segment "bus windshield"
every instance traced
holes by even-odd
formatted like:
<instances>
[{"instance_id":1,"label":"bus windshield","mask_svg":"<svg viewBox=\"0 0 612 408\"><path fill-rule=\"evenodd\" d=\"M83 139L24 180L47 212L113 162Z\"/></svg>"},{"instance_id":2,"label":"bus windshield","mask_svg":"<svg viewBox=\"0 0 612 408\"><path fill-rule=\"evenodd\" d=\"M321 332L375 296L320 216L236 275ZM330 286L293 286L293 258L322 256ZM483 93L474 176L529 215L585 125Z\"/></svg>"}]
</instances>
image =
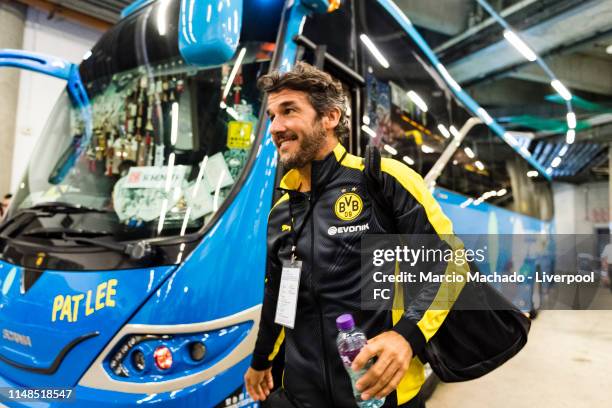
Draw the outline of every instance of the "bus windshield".
<instances>
[{"instance_id":1,"label":"bus windshield","mask_svg":"<svg viewBox=\"0 0 612 408\"><path fill-rule=\"evenodd\" d=\"M161 14L157 3L125 19L104 35L81 64L79 70L91 103L91 120L74 105L67 90L60 96L35 148L11 209L13 213L33 208L56 214L58 208L79 207L80 213L89 210L96 215L71 221L68 229L64 216L40 217L23 231L25 236L57 234L67 230L93 236L112 235L116 241L136 240L165 236L180 236L201 230L225 201L244 169L254 144L261 99L256 86L257 78L268 70L275 44L261 40L242 40L230 62L215 66L198 66L187 64L178 50L177 25L180 2L175 1ZM158 15L168 15L161 31Z\"/></svg>"}]
</instances>

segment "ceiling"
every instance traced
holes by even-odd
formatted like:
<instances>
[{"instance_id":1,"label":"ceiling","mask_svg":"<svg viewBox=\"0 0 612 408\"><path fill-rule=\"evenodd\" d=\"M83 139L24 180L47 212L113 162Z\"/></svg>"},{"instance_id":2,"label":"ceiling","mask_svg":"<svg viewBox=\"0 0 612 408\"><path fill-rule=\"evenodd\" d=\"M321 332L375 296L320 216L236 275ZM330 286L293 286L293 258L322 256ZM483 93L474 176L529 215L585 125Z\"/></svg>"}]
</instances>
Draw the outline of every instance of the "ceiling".
<instances>
[{"instance_id":1,"label":"ceiling","mask_svg":"<svg viewBox=\"0 0 612 408\"><path fill-rule=\"evenodd\" d=\"M475 0L470 0L468 5L463 1L429 2L429 8L420 0L397 0L404 11L424 34L439 58L453 76L469 94L508 130L524 132L533 136L529 149L535 159L546 168L550 167L554 159L561 151L563 159L558 167L550 169L555 179L578 183L583 181L607 178L608 144L612 142L612 57L605 49L612 44L612 1L590 0L529 0L511 1L489 0L491 5L550 68L553 73L573 94L572 104L578 120L576 142L564 149L567 128L565 103L550 85L550 77L535 63L530 63L504 39L502 27L485 13ZM455 21L463 21L466 25L453 33L441 27L445 19L430 24L432 17L438 14L441 2ZM464 13L463 18L456 13Z\"/></svg>"}]
</instances>

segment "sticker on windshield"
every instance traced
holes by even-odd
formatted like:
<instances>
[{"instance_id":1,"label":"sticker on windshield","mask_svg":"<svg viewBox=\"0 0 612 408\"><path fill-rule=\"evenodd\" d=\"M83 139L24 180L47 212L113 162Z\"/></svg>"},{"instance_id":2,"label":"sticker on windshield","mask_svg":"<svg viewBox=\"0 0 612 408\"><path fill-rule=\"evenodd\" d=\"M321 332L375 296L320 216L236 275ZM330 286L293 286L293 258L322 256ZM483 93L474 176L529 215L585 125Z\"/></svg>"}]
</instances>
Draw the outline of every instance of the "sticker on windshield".
<instances>
[{"instance_id":1,"label":"sticker on windshield","mask_svg":"<svg viewBox=\"0 0 612 408\"><path fill-rule=\"evenodd\" d=\"M213 212L214 208L213 196L211 195L212 189L206 180L202 179L199 185L195 182L188 188L185 195L185 199L190 210L190 220L194 220Z\"/></svg>"},{"instance_id":2,"label":"sticker on windshield","mask_svg":"<svg viewBox=\"0 0 612 408\"><path fill-rule=\"evenodd\" d=\"M209 157L207 163L205 170L205 177L210 186L215 190L229 186L231 186L234 182L229 169L221 152Z\"/></svg>"},{"instance_id":3,"label":"sticker on windshield","mask_svg":"<svg viewBox=\"0 0 612 408\"><path fill-rule=\"evenodd\" d=\"M250 149L252 141L253 122L234 121L230 121L228 124L227 147L234 149Z\"/></svg>"},{"instance_id":4,"label":"sticker on windshield","mask_svg":"<svg viewBox=\"0 0 612 408\"><path fill-rule=\"evenodd\" d=\"M134 185L145 185L150 186L154 185L154 181L145 181L140 184L129 180L129 174L118 181L115 185L113 192L113 199L114 209L121 221L132 219L138 219L147 222L152 221L172 211L183 197L183 194L187 187L187 183L184 178L184 170L183 172L183 179L178 179L166 189L165 185L160 188L154 188L150 187L142 188L134 187Z\"/></svg>"},{"instance_id":5,"label":"sticker on windshield","mask_svg":"<svg viewBox=\"0 0 612 408\"><path fill-rule=\"evenodd\" d=\"M169 186L173 186L180 185L185 178L185 176L188 166L179 165L170 167L166 166L154 167L156 166L140 167L131 167L127 176L127 179L124 185L124 188L146 189L165 189Z\"/></svg>"}]
</instances>

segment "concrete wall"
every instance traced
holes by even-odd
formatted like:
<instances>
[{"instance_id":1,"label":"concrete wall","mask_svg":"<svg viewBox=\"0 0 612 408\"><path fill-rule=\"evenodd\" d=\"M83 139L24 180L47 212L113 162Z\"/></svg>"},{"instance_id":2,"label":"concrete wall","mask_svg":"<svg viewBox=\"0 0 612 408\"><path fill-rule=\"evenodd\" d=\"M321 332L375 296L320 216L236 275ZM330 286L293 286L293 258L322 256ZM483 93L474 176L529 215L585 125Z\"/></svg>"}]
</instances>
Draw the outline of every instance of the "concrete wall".
<instances>
[{"instance_id":1,"label":"concrete wall","mask_svg":"<svg viewBox=\"0 0 612 408\"><path fill-rule=\"evenodd\" d=\"M19 71L11 68L0 68L0 184L0 196L4 195L10 189L14 140L19 90ZM23 41L26 12L26 7L16 3L0 2L0 48L18 49L22 47Z\"/></svg>"},{"instance_id":2,"label":"concrete wall","mask_svg":"<svg viewBox=\"0 0 612 408\"><path fill-rule=\"evenodd\" d=\"M13 150L14 159L12 164L11 185L11 190L15 190L21 180L31 153L35 144L38 140L56 100L66 85L65 81L26 71L21 71L19 87L19 99L17 109L15 139ZM27 13L22 49L57 56L73 62L80 62L83 56L94 44L101 35L101 32L61 18L48 19L47 14L31 7Z\"/></svg>"},{"instance_id":3,"label":"concrete wall","mask_svg":"<svg viewBox=\"0 0 612 408\"><path fill-rule=\"evenodd\" d=\"M597 228L607 228L609 221L609 186L607 182L600 182L586 183L578 186L570 184L555 182L553 186L556 232L560 234L593 234Z\"/></svg>"}]
</instances>

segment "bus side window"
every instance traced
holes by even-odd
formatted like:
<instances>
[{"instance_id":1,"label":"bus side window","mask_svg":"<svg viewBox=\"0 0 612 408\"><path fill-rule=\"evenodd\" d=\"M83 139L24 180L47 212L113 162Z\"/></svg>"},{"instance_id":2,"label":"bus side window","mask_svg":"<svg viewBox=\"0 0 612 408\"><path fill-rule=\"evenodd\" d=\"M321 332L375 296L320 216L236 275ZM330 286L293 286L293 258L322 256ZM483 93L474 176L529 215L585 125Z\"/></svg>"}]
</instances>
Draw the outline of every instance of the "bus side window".
<instances>
[{"instance_id":1,"label":"bus side window","mask_svg":"<svg viewBox=\"0 0 612 408\"><path fill-rule=\"evenodd\" d=\"M551 219L553 214L552 194L549 183L509 146L483 126L478 126L465 138L461 147L457 150L437 181L439 186L458 192L466 196L466 202L471 199L470 204L479 204L485 202L513 211L533 217L545 220Z\"/></svg>"},{"instance_id":2,"label":"bus side window","mask_svg":"<svg viewBox=\"0 0 612 408\"><path fill-rule=\"evenodd\" d=\"M447 130L451 122L451 113L449 109L453 102L447 89L439 87L442 83L432 76L432 70L411 38L376 1L356 1L356 27L361 70L366 80L360 129L359 144L362 152L366 145L378 146L384 156L391 157L407 164L423 176L430 170L450 140L450 136L439 131L439 124ZM464 112L458 111L459 115L467 116Z\"/></svg>"}]
</instances>

